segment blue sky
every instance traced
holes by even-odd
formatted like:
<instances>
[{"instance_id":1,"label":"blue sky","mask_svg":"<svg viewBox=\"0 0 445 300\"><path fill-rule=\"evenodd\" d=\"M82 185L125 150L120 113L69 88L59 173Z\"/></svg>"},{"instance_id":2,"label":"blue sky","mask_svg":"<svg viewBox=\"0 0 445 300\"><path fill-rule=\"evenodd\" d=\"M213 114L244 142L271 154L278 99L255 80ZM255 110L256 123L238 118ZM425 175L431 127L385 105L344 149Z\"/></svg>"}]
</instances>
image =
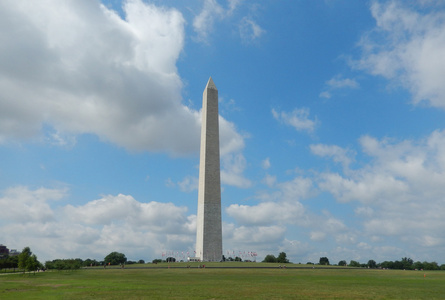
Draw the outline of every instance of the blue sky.
<instances>
[{"instance_id":1,"label":"blue sky","mask_svg":"<svg viewBox=\"0 0 445 300\"><path fill-rule=\"evenodd\" d=\"M210 75L219 90L224 255L257 252L259 258L285 251L292 262L316 262L324 255L334 264L341 260L380 261L410 257L415 260L445 262L445 196L445 84L445 5L431 1L244 1L240 0L158 1L73 1L7 1L0 4L0 155L0 243L19 250L29 245L41 260L76 257L101 259L112 251L124 252L129 259L149 261L166 253L193 253L195 243L201 96Z\"/></svg>"}]
</instances>

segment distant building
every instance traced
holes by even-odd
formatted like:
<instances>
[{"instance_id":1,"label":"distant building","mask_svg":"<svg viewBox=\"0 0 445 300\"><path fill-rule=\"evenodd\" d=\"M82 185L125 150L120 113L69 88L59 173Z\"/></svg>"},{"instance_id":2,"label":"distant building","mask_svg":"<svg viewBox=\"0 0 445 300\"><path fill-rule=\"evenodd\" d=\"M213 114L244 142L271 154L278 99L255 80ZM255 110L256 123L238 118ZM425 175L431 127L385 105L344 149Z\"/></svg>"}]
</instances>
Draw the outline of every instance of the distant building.
<instances>
[{"instance_id":1,"label":"distant building","mask_svg":"<svg viewBox=\"0 0 445 300\"><path fill-rule=\"evenodd\" d=\"M0 259L2 259L8 257L10 253L9 249L4 245L2 244L0 244Z\"/></svg>"},{"instance_id":2,"label":"distant building","mask_svg":"<svg viewBox=\"0 0 445 300\"><path fill-rule=\"evenodd\" d=\"M18 256L21 252L15 249L11 249L9 252L9 256Z\"/></svg>"}]
</instances>

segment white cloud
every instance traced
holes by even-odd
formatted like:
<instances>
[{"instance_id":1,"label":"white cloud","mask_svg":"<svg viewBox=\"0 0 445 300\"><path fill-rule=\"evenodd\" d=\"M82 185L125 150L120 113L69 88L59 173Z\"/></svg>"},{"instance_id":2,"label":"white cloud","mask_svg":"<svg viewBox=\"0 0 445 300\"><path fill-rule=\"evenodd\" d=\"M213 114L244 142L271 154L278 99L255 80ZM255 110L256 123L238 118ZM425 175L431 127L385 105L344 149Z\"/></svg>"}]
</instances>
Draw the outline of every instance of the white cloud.
<instances>
[{"instance_id":1,"label":"white cloud","mask_svg":"<svg viewBox=\"0 0 445 300\"><path fill-rule=\"evenodd\" d=\"M359 207L355 209L355 213L358 215L363 215L367 217L372 217L374 213L374 210L372 208L368 207Z\"/></svg>"},{"instance_id":2,"label":"white cloud","mask_svg":"<svg viewBox=\"0 0 445 300\"><path fill-rule=\"evenodd\" d=\"M219 119L219 123L220 145L220 152L222 157L228 154L235 153L241 151L244 147L244 137L238 133L233 123L229 122L220 116Z\"/></svg>"},{"instance_id":3,"label":"white cloud","mask_svg":"<svg viewBox=\"0 0 445 300\"><path fill-rule=\"evenodd\" d=\"M54 219L54 214L49 205L48 202L62 199L66 194L66 189L54 189L40 188L33 191L23 186L10 188L3 192L3 195L0 199L0 205L3 209L0 210L0 218L3 220L26 223L33 222L46 222Z\"/></svg>"},{"instance_id":4,"label":"white cloud","mask_svg":"<svg viewBox=\"0 0 445 300\"><path fill-rule=\"evenodd\" d=\"M228 0L229 4L229 14L231 14L234 10L235 12L235 9L239 7L243 0Z\"/></svg>"},{"instance_id":5,"label":"white cloud","mask_svg":"<svg viewBox=\"0 0 445 300\"><path fill-rule=\"evenodd\" d=\"M273 187L275 184L277 180L276 176L271 176L273 175L266 174L266 175L262 181L265 184L270 187Z\"/></svg>"},{"instance_id":6,"label":"white cloud","mask_svg":"<svg viewBox=\"0 0 445 300\"><path fill-rule=\"evenodd\" d=\"M313 188L312 181L307 178L298 177L293 180L276 184L278 191L264 194L258 197L265 201L255 205L247 205L231 204L226 210L227 214L236 220L237 224L245 226L269 226L274 224L285 225L293 224L306 225L307 221L306 210L299 201L313 195Z\"/></svg>"},{"instance_id":7,"label":"white cloud","mask_svg":"<svg viewBox=\"0 0 445 300\"><path fill-rule=\"evenodd\" d=\"M241 21L233 21L234 12L241 6L242 1L238 0L229 0L227 9L222 6L215 0L205 0L202 10L193 20L193 28L197 35L197 40L201 42L208 43L209 35L214 29L215 23L225 21L224 25L228 27L229 23L237 23L240 36L243 42L249 43L258 39L265 33L265 30L258 25L251 15L242 17Z\"/></svg>"},{"instance_id":8,"label":"white cloud","mask_svg":"<svg viewBox=\"0 0 445 300\"><path fill-rule=\"evenodd\" d=\"M359 88L359 84L355 79L345 78L344 78L340 75L336 75L336 76L327 81L325 89L320 93L319 97L328 99L332 97L332 95L335 90L348 88L351 89L355 89Z\"/></svg>"},{"instance_id":9,"label":"white cloud","mask_svg":"<svg viewBox=\"0 0 445 300\"><path fill-rule=\"evenodd\" d=\"M419 255L426 254L424 249L425 245L437 246L445 245L445 240L442 229L445 225L445 221L442 217L445 212L443 202L445 175L445 162L444 158L445 144L445 133L441 131L435 131L423 140L415 141L406 140L397 142L386 139L381 141L368 136L361 137L360 142L364 153L371 157L370 163L356 170L346 170L342 174L326 172L319 175L319 187L335 196L339 202L356 202L360 205L354 210L363 224L364 230L362 234L376 240L384 240L389 237L403 243L409 243L409 248Z\"/></svg>"},{"instance_id":10,"label":"white cloud","mask_svg":"<svg viewBox=\"0 0 445 300\"><path fill-rule=\"evenodd\" d=\"M297 177L290 181L279 183L278 186L282 194L282 199L286 201L292 201L304 199L314 195L314 189L312 179L303 177Z\"/></svg>"},{"instance_id":11,"label":"white cloud","mask_svg":"<svg viewBox=\"0 0 445 300\"><path fill-rule=\"evenodd\" d=\"M225 17L225 13L224 9L220 6L216 0L204 0L204 6L200 14L195 17L193 21L193 26L198 35L198 39L202 41L206 41L209 33L213 28L215 20L219 20ZM236 7L235 2L231 1L231 9L234 9Z\"/></svg>"},{"instance_id":12,"label":"white cloud","mask_svg":"<svg viewBox=\"0 0 445 300\"><path fill-rule=\"evenodd\" d=\"M329 87L333 89L348 88L357 88L360 86L359 85L355 79L343 78L337 76L327 81L326 83Z\"/></svg>"},{"instance_id":13,"label":"white cloud","mask_svg":"<svg viewBox=\"0 0 445 300\"><path fill-rule=\"evenodd\" d=\"M271 166L270 159L268 156L267 158L263 160L261 166L262 164L262 168L266 170L270 168Z\"/></svg>"},{"instance_id":14,"label":"white cloud","mask_svg":"<svg viewBox=\"0 0 445 300\"><path fill-rule=\"evenodd\" d=\"M331 93L326 91L324 91L320 93L319 96L319 97L329 99L332 97Z\"/></svg>"},{"instance_id":15,"label":"white cloud","mask_svg":"<svg viewBox=\"0 0 445 300\"><path fill-rule=\"evenodd\" d=\"M445 50L445 12L431 7L425 7L420 11L416 11L411 7L400 1L389 1L382 4L376 1L371 4L371 12L376 21L376 27L370 32L363 36L359 45L363 52L361 58L353 63L354 67L366 70L372 74L383 76L407 88L412 94L414 103L425 101L431 106L445 108L445 87L442 80L445 76L445 58L443 54Z\"/></svg>"},{"instance_id":16,"label":"white cloud","mask_svg":"<svg viewBox=\"0 0 445 300\"><path fill-rule=\"evenodd\" d=\"M120 194L116 196L109 195L97 200L92 201L82 206L74 206L68 205L64 208L65 212L73 221L82 219L82 223L93 225L103 225L118 224L122 222L132 226L158 233L172 234L186 231L183 227L187 222L185 214L187 211L187 207L178 207L171 203L162 203L156 202L142 203L137 201L131 196Z\"/></svg>"},{"instance_id":17,"label":"white cloud","mask_svg":"<svg viewBox=\"0 0 445 300\"><path fill-rule=\"evenodd\" d=\"M314 145L310 145L310 149L313 154L324 157L326 156L331 157L333 158L334 162L341 163L345 168L349 167L350 164L354 159L350 157L356 155L350 150L341 148L341 147L334 145L312 144Z\"/></svg>"},{"instance_id":18,"label":"white cloud","mask_svg":"<svg viewBox=\"0 0 445 300\"><path fill-rule=\"evenodd\" d=\"M4 243L11 248L21 249L27 245L37 254L40 260L75 257L101 259L111 251L121 251L131 259L143 259L160 257L162 250L171 249L188 249L194 245L196 229L196 216L192 215L186 216L187 209L170 203L151 202L147 203L140 202L128 195L120 194L116 196L108 195L80 206L66 205L54 208L51 202L68 197L66 189L51 189L41 188L33 190L26 187L16 187L4 191L0 201L1 205L9 208L0 212L0 229L3 234Z\"/></svg>"},{"instance_id":19,"label":"white cloud","mask_svg":"<svg viewBox=\"0 0 445 300\"><path fill-rule=\"evenodd\" d=\"M258 247L262 249L273 249L283 240L286 230L285 226L272 225L268 226L264 226L250 227L244 226L236 227L232 227L229 235L225 236L230 249L232 245L242 249L245 248L249 249Z\"/></svg>"},{"instance_id":20,"label":"white cloud","mask_svg":"<svg viewBox=\"0 0 445 300\"><path fill-rule=\"evenodd\" d=\"M244 17L241 22L239 26L240 35L243 41L246 42L251 42L261 37L265 32L265 30L260 27L255 21L248 17Z\"/></svg>"},{"instance_id":21,"label":"white cloud","mask_svg":"<svg viewBox=\"0 0 445 300\"><path fill-rule=\"evenodd\" d=\"M222 167L221 172L221 183L242 188L247 188L252 185L251 181L243 176L243 173L247 165L245 157L240 153L233 154L228 154L223 156L221 160Z\"/></svg>"},{"instance_id":22,"label":"white cloud","mask_svg":"<svg viewBox=\"0 0 445 300\"><path fill-rule=\"evenodd\" d=\"M101 139L132 150L161 151L179 155L195 152L199 149L200 113L185 106L181 101L182 82L177 72L176 63L184 46L184 31L185 21L181 13L174 9L162 8L136 0L124 1L125 20L96 1L51 1L51 5L42 5L36 2L19 0L0 3L0 18L2 22L0 40L0 142L33 138L41 134L42 128L51 132L47 134L49 142L66 146L75 143L75 134L92 133ZM243 147L243 138L236 131L233 124L221 118L221 149L228 152Z\"/></svg>"},{"instance_id":23,"label":"white cloud","mask_svg":"<svg viewBox=\"0 0 445 300\"><path fill-rule=\"evenodd\" d=\"M196 215L187 215L187 209L168 203L151 202L145 203L137 201L131 195L108 195L79 206L65 205L54 208L49 204L55 200L61 200L68 197L66 189L48 189L42 188L34 190L24 187L5 190L1 199L2 205L8 205L8 213L15 212L28 206L21 214L18 223L16 218L6 217L6 211L2 210L5 214L1 216L0 229L3 234L3 241L8 247L20 249L29 245L41 261L58 258L92 258L100 260L112 251L123 252L131 260L160 258L162 253L168 250L193 251L196 231ZM223 223L224 245L225 249L256 250L266 251L273 250L282 242L286 232L284 221L282 225L273 224L250 226ZM279 207L280 218L290 219L299 215L298 204L291 211ZM262 251L259 255L266 255Z\"/></svg>"},{"instance_id":24,"label":"white cloud","mask_svg":"<svg viewBox=\"0 0 445 300\"><path fill-rule=\"evenodd\" d=\"M176 186L176 185L172 180L171 178L167 178L165 182L165 186L171 188L177 187Z\"/></svg>"},{"instance_id":25,"label":"white cloud","mask_svg":"<svg viewBox=\"0 0 445 300\"><path fill-rule=\"evenodd\" d=\"M325 239L326 238L326 234L325 232L317 231L312 231L310 234L310 239L314 241L321 241Z\"/></svg>"},{"instance_id":26,"label":"white cloud","mask_svg":"<svg viewBox=\"0 0 445 300\"><path fill-rule=\"evenodd\" d=\"M274 118L284 124L289 125L293 127L298 131L306 131L310 133L314 131L317 121L311 120L309 118L309 113L310 113L308 108L302 108L300 109L296 108L291 112L287 112L283 111L279 112L272 108L272 114Z\"/></svg>"},{"instance_id":27,"label":"white cloud","mask_svg":"<svg viewBox=\"0 0 445 300\"><path fill-rule=\"evenodd\" d=\"M181 191L186 192L191 192L198 189L199 184L199 180L197 177L191 176L187 176L180 182L178 182L178 185Z\"/></svg>"},{"instance_id":28,"label":"white cloud","mask_svg":"<svg viewBox=\"0 0 445 300\"><path fill-rule=\"evenodd\" d=\"M297 201L290 203L264 202L254 206L231 204L226 210L229 215L236 220L238 224L249 225L267 225L293 223L304 213L304 207Z\"/></svg>"}]
</instances>

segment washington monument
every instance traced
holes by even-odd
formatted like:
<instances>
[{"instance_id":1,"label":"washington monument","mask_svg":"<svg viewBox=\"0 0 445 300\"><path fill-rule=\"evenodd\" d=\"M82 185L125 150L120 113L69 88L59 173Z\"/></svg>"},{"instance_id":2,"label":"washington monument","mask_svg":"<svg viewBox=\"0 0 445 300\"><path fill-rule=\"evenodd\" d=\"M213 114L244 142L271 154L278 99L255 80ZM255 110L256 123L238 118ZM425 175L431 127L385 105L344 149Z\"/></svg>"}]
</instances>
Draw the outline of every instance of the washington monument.
<instances>
[{"instance_id":1,"label":"washington monument","mask_svg":"<svg viewBox=\"0 0 445 300\"><path fill-rule=\"evenodd\" d=\"M211 77L210 77L203 93L202 119L200 157L197 223L196 256L202 261L222 261L222 234L221 211L220 163L219 136L218 111L218 91Z\"/></svg>"}]
</instances>

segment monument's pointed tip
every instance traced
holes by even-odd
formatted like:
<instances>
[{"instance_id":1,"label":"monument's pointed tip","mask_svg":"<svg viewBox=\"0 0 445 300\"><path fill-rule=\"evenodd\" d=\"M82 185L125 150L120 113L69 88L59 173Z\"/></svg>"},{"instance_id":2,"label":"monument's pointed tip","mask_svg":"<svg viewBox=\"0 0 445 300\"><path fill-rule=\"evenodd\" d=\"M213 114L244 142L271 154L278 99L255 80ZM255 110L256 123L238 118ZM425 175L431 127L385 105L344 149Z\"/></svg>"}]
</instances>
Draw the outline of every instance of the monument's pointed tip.
<instances>
[{"instance_id":1,"label":"monument's pointed tip","mask_svg":"<svg viewBox=\"0 0 445 300\"><path fill-rule=\"evenodd\" d=\"M210 77L207 84L206 89L213 89L217 90L217 89L212 79L212 77Z\"/></svg>"}]
</instances>

